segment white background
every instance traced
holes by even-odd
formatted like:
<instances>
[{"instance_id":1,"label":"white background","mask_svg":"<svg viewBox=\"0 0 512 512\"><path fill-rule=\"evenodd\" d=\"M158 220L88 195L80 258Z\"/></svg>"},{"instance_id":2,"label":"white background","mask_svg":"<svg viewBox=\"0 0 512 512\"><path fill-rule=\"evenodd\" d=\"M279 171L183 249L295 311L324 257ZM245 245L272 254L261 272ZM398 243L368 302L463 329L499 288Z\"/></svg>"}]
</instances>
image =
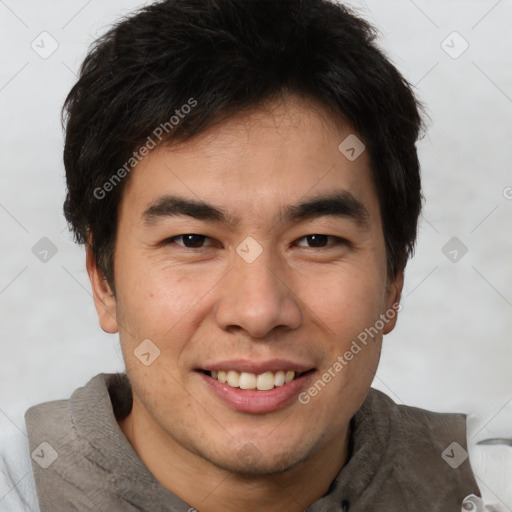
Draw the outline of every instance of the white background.
<instances>
[{"instance_id":1,"label":"white background","mask_svg":"<svg viewBox=\"0 0 512 512\"><path fill-rule=\"evenodd\" d=\"M396 330L384 339L382 362L374 384L399 402L435 410L498 413L512 398L512 201L504 196L512 185L512 0L374 0L350 3L381 30L380 45L415 88L430 115L428 134L419 144L426 207L421 222L416 255L407 268L402 310ZM83 248L74 245L61 212L65 194L60 109L90 42L106 30L112 21L143 3L132 0L80 0L56 1L2 0L0 4L1 30L0 104L1 108L0 264L0 422L23 426L23 414L28 406L47 400L65 398L99 372L121 371L123 367L117 336L103 334L98 325L85 269ZM455 60L440 45L455 30L469 43L469 48ZM46 30L58 43L58 49L44 60L30 46ZM43 237L48 237L59 250L46 264L36 259L31 248ZM455 235L469 250L457 263L450 262L441 249ZM446 40L453 53L462 48L463 40L453 35Z\"/></svg>"}]
</instances>

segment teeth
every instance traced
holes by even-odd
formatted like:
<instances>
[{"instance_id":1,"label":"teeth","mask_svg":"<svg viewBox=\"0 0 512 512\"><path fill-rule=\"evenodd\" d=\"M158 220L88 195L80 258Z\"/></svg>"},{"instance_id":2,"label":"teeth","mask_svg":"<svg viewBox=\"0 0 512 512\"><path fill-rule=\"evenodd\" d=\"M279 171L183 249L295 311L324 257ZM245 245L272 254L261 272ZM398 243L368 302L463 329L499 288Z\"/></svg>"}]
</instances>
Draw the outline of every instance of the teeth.
<instances>
[{"instance_id":1,"label":"teeth","mask_svg":"<svg viewBox=\"0 0 512 512\"><path fill-rule=\"evenodd\" d=\"M276 387L281 386L290 382L295 379L295 371L288 371L266 372L258 375L246 372L240 372L233 370L228 371L211 371L211 377L222 383L227 383L229 386L246 390L252 390L256 389L261 391L270 390Z\"/></svg>"},{"instance_id":2,"label":"teeth","mask_svg":"<svg viewBox=\"0 0 512 512\"><path fill-rule=\"evenodd\" d=\"M274 374L271 372L266 372L258 375L256 381L256 388L259 390L269 390L274 388L275 382Z\"/></svg>"},{"instance_id":3,"label":"teeth","mask_svg":"<svg viewBox=\"0 0 512 512\"><path fill-rule=\"evenodd\" d=\"M257 379L255 375L251 373L248 373L244 372L240 374L239 381L239 385L241 389L255 389L257 384Z\"/></svg>"},{"instance_id":4,"label":"teeth","mask_svg":"<svg viewBox=\"0 0 512 512\"><path fill-rule=\"evenodd\" d=\"M239 383L241 374L236 371L227 371L227 382L229 386L237 388L239 387Z\"/></svg>"},{"instance_id":5,"label":"teeth","mask_svg":"<svg viewBox=\"0 0 512 512\"><path fill-rule=\"evenodd\" d=\"M274 378L274 385L277 386L282 386L285 382L285 372L283 371L279 371L275 373Z\"/></svg>"}]
</instances>

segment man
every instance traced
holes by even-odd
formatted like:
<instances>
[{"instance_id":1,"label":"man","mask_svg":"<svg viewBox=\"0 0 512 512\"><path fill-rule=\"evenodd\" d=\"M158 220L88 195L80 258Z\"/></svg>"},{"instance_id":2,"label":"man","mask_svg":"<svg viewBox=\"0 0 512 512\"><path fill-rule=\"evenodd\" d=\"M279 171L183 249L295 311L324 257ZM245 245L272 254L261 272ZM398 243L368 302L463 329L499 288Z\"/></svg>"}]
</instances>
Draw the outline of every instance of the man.
<instances>
[{"instance_id":1,"label":"man","mask_svg":"<svg viewBox=\"0 0 512 512\"><path fill-rule=\"evenodd\" d=\"M419 107L407 82L375 46L373 28L342 6L323 0L249 1L233 0L169 0L153 4L120 22L93 46L65 103L66 139L64 154L68 191L64 212L78 242L86 244L86 261L101 329L119 334L127 374L100 374L66 400L37 405L27 411L26 420L37 499L41 511L95 510L108 511L375 511L394 510L439 511L478 510L480 492L469 459L449 465L441 454L448 448L466 451L466 420L461 414L438 414L397 404L370 386L378 364L383 336L395 328L405 265L413 250L422 199L415 143L422 127Z\"/></svg>"}]
</instances>

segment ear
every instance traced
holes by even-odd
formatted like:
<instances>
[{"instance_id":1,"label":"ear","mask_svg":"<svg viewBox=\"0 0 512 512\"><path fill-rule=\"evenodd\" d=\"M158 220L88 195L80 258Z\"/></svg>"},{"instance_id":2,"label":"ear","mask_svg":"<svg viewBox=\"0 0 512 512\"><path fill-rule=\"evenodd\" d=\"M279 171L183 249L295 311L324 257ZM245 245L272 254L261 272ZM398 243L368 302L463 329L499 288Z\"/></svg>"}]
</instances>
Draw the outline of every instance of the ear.
<instances>
[{"instance_id":1,"label":"ear","mask_svg":"<svg viewBox=\"0 0 512 512\"><path fill-rule=\"evenodd\" d=\"M106 279L98 268L96 260L89 244L87 244L86 255L86 266L92 288L94 302L101 328L106 332L113 334L119 331L116 317L116 300Z\"/></svg>"},{"instance_id":2,"label":"ear","mask_svg":"<svg viewBox=\"0 0 512 512\"><path fill-rule=\"evenodd\" d=\"M387 320L383 329L383 334L388 334L393 330L396 324L400 305L400 301L404 278L404 273L401 269L393 279L388 280L386 295L386 311L385 313Z\"/></svg>"}]
</instances>

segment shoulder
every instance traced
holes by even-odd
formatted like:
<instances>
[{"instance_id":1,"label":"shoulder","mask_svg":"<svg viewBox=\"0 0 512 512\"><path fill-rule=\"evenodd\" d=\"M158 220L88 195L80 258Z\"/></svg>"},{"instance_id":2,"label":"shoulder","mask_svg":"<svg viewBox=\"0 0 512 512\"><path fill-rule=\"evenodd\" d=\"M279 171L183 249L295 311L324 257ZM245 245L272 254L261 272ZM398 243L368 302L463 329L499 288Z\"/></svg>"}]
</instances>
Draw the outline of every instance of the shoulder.
<instances>
[{"instance_id":1,"label":"shoulder","mask_svg":"<svg viewBox=\"0 0 512 512\"><path fill-rule=\"evenodd\" d=\"M52 456L51 445L41 442L42 438L49 441L52 436L58 435L71 437L75 435L71 416L69 410L69 400L56 400L31 406L24 414L25 424L22 430L10 422L0 424L0 511L5 512L40 512L38 496L37 476L33 469L44 468L50 461L45 455ZM101 374L90 381L100 390L108 375Z\"/></svg>"},{"instance_id":2,"label":"shoulder","mask_svg":"<svg viewBox=\"0 0 512 512\"><path fill-rule=\"evenodd\" d=\"M462 510L471 510L475 512L503 512L512 510L512 404L501 411L499 415L481 413L468 415L459 413L439 413L415 407L396 404L391 398L372 387L369 397L372 408L382 414L389 415L392 419L393 428L399 429L401 439L428 438L430 445L436 453L436 457L443 458L445 462L454 466L467 460L480 490L482 499L475 497L468 498L468 502L474 504L472 509L470 504ZM478 444L482 441L487 441L487 444Z\"/></svg>"},{"instance_id":3,"label":"shoulder","mask_svg":"<svg viewBox=\"0 0 512 512\"><path fill-rule=\"evenodd\" d=\"M25 422L29 431L29 437L32 431L40 431L45 432L49 429L64 425L71 422L70 417L68 404L69 400L56 400L38 404L31 407L25 412Z\"/></svg>"},{"instance_id":4,"label":"shoulder","mask_svg":"<svg viewBox=\"0 0 512 512\"><path fill-rule=\"evenodd\" d=\"M3 512L39 512L37 494L32 469L28 441L25 432L18 431L6 434L1 432L0 437L0 509Z\"/></svg>"},{"instance_id":5,"label":"shoulder","mask_svg":"<svg viewBox=\"0 0 512 512\"><path fill-rule=\"evenodd\" d=\"M440 413L412 406L397 404L387 395L377 389L371 388L367 400L374 415L386 416L389 420L389 426L400 434L401 438L406 439L410 438L420 443L422 437L432 445L443 449L447 447L446 440L458 440L465 449L466 442L466 415L459 413Z\"/></svg>"}]
</instances>

